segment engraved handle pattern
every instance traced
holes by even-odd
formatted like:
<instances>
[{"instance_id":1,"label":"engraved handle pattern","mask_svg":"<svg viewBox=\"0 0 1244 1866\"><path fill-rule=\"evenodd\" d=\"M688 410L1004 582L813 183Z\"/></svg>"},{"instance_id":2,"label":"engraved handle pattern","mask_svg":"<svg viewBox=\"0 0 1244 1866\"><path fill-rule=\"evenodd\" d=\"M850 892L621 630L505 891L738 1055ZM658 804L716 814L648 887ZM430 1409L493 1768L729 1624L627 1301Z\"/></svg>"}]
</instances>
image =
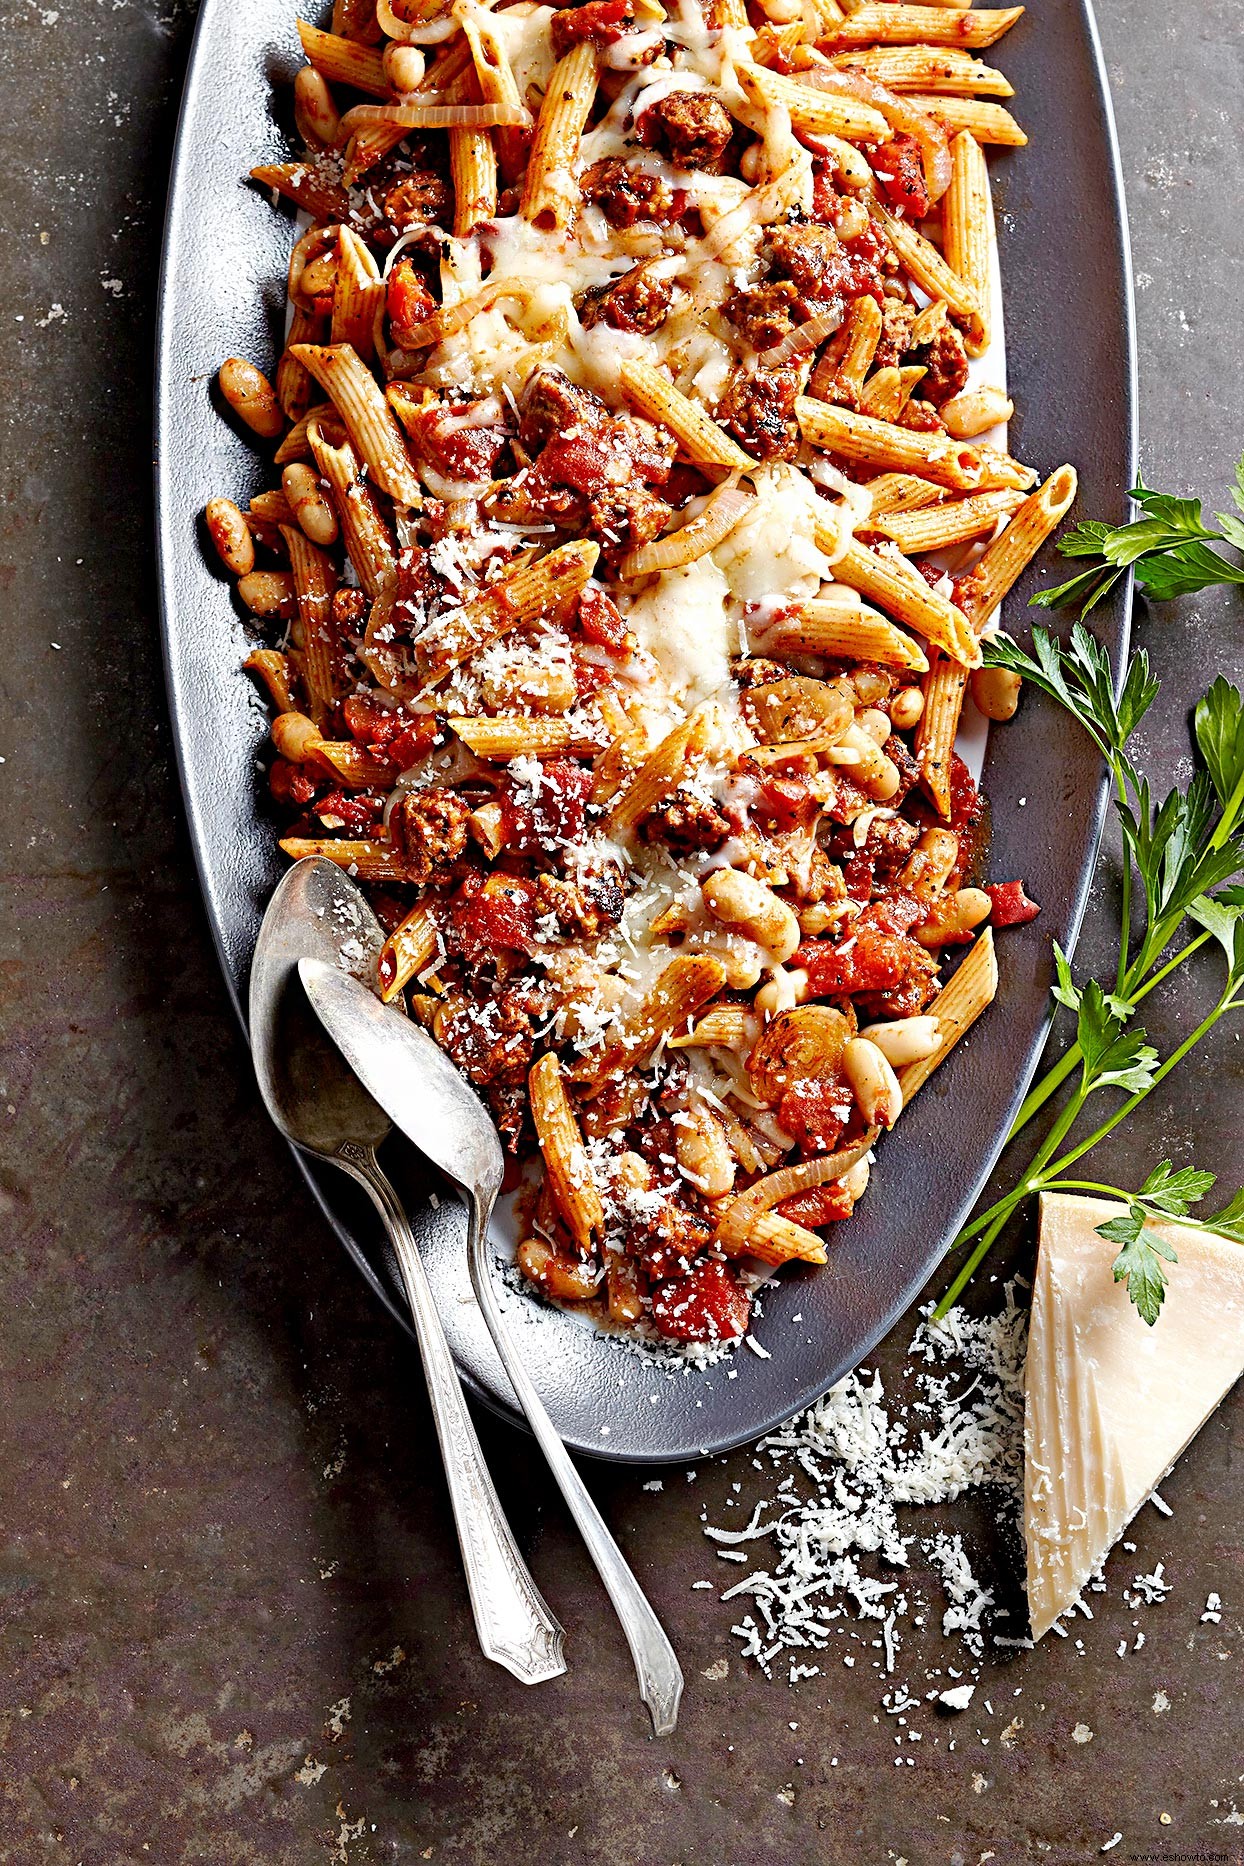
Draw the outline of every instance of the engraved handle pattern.
<instances>
[{"instance_id":1,"label":"engraved handle pattern","mask_svg":"<svg viewBox=\"0 0 1244 1866\"><path fill-rule=\"evenodd\" d=\"M483 1652L524 1683L533 1684L561 1675L566 1669L562 1654L563 1630L545 1603L515 1543L486 1466L418 1249L401 1203L370 1148L347 1141L336 1151L337 1162L368 1191L384 1222L396 1252L416 1330L453 1509L475 1622Z\"/></svg>"},{"instance_id":2,"label":"engraved handle pattern","mask_svg":"<svg viewBox=\"0 0 1244 1866\"><path fill-rule=\"evenodd\" d=\"M486 1231L492 1203L471 1195L468 1249L472 1286L500 1358L524 1412L595 1565L627 1639L644 1703L649 1709L655 1736L670 1735L675 1728L684 1680L675 1652L660 1622L581 1479L511 1341L491 1284Z\"/></svg>"}]
</instances>

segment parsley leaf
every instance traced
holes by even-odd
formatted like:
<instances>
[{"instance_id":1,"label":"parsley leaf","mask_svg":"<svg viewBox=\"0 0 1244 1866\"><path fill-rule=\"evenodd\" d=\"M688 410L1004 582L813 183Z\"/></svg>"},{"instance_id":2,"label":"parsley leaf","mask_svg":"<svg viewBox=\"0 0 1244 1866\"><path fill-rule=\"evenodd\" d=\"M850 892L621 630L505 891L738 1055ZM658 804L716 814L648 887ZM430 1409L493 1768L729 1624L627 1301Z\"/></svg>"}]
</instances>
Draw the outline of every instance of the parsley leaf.
<instances>
[{"instance_id":1,"label":"parsley leaf","mask_svg":"<svg viewBox=\"0 0 1244 1866\"><path fill-rule=\"evenodd\" d=\"M1157 1052L1147 1043L1145 1031L1139 1027L1127 1029L1122 1015L1112 1007L1098 981L1090 980L1081 993L1078 1011L1078 1037L1082 1060L1083 1089L1085 1093L1105 1087L1117 1087L1134 1094L1148 1091L1158 1062Z\"/></svg>"},{"instance_id":2,"label":"parsley leaf","mask_svg":"<svg viewBox=\"0 0 1244 1866\"><path fill-rule=\"evenodd\" d=\"M1194 717L1194 727L1197 744L1224 809L1234 800L1236 791L1244 780L1244 695L1220 674L1196 705Z\"/></svg>"},{"instance_id":3,"label":"parsley leaf","mask_svg":"<svg viewBox=\"0 0 1244 1866\"><path fill-rule=\"evenodd\" d=\"M1174 1170L1169 1160L1164 1160L1148 1175L1137 1195L1137 1201L1143 1201L1174 1217L1182 1217L1212 1189L1216 1176L1212 1173L1189 1168Z\"/></svg>"},{"instance_id":4,"label":"parsley leaf","mask_svg":"<svg viewBox=\"0 0 1244 1866\"><path fill-rule=\"evenodd\" d=\"M1110 1220L1097 1227L1097 1233L1107 1240L1122 1246L1112 1265L1114 1281L1126 1283L1128 1296L1146 1323L1152 1327L1158 1319L1164 1298L1167 1280L1158 1259L1174 1264L1178 1261L1174 1250L1155 1232L1147 1228L1145 1208L1133 1201L1126 1214Z\"/></svg>"},{"instance_id":5,"label":"parsley leaf","mask_svg":"<svg viewBox=\"0 0 1244 1866\"><path fill-rule=\"evenodd\" d=\"M1207 1228L1244 1245L1244 1188L1236 1193L1230 1202L1219 1212L1201 1221Z\"/></svg>"},{"instance_id":6,"label":"parsley leaf","mask_svg":"<svg viewBox=\"0 0 1244 1866\"><path fill-rule=\"evenodd\" d=\"M1233 563L1213 547L1224 546L1244 552L1244 522L1230 514L1218 514L1219 532L1205 527L1201 501L1160 494L1140 481L1130 492L1143 516L1116 528L1094 520L1082 523L1060 540L1057 549L1066 557L1099 559L1096 567L1082 572L1057 588L1041 592L1031 599L1034 605L1050 608L1080 603L1085 615L1108 594L1128 567L1133 567L1136 580L1154 599L1165 600L1221 584L1244 585L1244 567ZM1237 467L1232 499L1244 513L1244 458Z\"/></svg>"},{"instance_id":7,"label":"parsley leaf","mask_svg":"<svg viewBox=\"0 0 1244 1866\"><path fill-rule=\"evenodd\" d=\"M1127 742L1155 699L1159 687L1143 649L1132 655L1116 700L1114 675L1106 651L1082 622L1075 624L1068 642L1062 645L1045 628L1033 628L1031 652L1024 649L1004 632L989 638L983 643L984 664L1009 668L1056 700L1089 732L1103 754L1121 756Z\"/></svg>"}]
</instances>

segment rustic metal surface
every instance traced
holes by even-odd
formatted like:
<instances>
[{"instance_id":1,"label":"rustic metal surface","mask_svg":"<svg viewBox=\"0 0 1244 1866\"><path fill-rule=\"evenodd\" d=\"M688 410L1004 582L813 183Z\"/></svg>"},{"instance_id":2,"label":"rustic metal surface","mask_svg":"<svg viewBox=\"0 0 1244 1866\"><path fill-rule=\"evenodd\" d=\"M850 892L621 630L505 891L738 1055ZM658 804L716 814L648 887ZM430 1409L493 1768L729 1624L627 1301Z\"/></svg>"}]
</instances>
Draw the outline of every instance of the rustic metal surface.
<instances>
[{"instance_id":1,"label":"rustic metal surface","mask_svg":"<svg viewBox=\"0 0 1244 1866\"><path fill-rule=\"evenodd\" d=\"M714 1572L698 1513L722 1520L733 1482L757 1495L747 1451L645 1493L643 1473L591 1470L594 1491L677 1641L691 1683L677 1736L652 1743L624 1649L530 1443L485 1418L480 1427L532 1565L567 1627L568 1677L528 1694L475 1652L414 1354L349 1271L259 1106L206 934L179 820L156 645L148 516L150 327L164 172L193 9L165 1L83 0L69 12L28 4L0 42L3 219L10 253L0 338L9 437L0 463L3 677L4 988L0 1536L0 1861L20 1866L309 1866L395 1862L746 1866L1094 1859L1117 1831L1111 1859L1244 1859L1238 1677L1244 1585L1238 1529L1244 1396L1234 1395L1163 1490L1175 1516L1146 1511L1080 1636L997 1665L952 1734L929 1717L914 1767L900 1768L875 1672L841 1665L791 1691L738 1662L728 1607L689 1583ZM1127 167L1139 290L1143 457L1147 478L1214 500L1244 439L1228 386L1238 379L1239 27L1236 0L1103 0L1100 9ZM1165 1154L1239 1176L1240 1052L1225 1030L1125 1130L1107 1164L1123 1176ZM1240 601L1210 595L1138 620L1165 686L1144 737L1155 775L1185 774L1187 705L1215 665L1240 673ZM1163 1046L1211 1001L1208 967L1146 1017ZM1133 1613L1119 1586L1162 1560L1174 1587L1164 1605ZM980 1506L959 1512L983 1571L1010 1558ZM1082 958L1108 951L1109 887L1091 908ZM911 1675L947 1656L932 1625L905 1653ZM1222 1624L1199 1620L1209 1590L1223 1595ZM1145 1649L1116 1658L1140 1619ZM1075 306L1055 309L1075 341Z\"/></svg>"}]
</instances>

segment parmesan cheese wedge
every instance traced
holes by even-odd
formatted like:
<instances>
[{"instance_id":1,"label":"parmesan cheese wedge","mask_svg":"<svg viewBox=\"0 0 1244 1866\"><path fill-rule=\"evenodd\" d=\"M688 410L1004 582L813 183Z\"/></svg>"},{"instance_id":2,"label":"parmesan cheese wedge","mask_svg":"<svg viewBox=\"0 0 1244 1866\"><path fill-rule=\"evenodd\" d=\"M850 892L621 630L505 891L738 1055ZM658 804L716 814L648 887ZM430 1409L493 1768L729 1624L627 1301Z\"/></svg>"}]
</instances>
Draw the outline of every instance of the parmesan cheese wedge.
<instances>
[{"instance_id":1,"label":"parmesan cheese wedge","mask_svg":"<svg viewBox=\"0 0 1244 1866\"><path fill-rule=\"evenodd\" d=\"M1244 1246L1173 1222L1154 1227L1176 1252L1162 1313L1152 1329L1143 1322L1111 1272L1117 1247L1097 1234L1096 1226L1126 1209L1119 1204L1085 1197L1045 1193L1041 1200L1039 1242L1026 1373L1025 1438L1025 1528L1029 1606L1034 1640L1072 1606L1110 1548L1244 1370Z\"/></svg>"}]
</instances>

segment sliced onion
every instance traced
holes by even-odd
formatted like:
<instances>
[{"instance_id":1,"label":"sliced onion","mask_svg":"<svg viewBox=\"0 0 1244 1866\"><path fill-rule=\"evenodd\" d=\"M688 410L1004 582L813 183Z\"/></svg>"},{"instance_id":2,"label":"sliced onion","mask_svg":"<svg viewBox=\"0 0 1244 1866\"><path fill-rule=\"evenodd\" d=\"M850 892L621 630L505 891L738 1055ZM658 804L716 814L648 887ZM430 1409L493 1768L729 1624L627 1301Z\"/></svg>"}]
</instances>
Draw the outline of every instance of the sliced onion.
<instances>
[{"instance_id":1,"label":"sliced onion","mask_svg":"<svg viewBox=\"0 0 1244 1866\"><path fill-rule=\"evenodd\" d=\"M843 322L843 312L821 313L809 319L772 347L759 354L758 361L767 368L778 368L790 361L814 352L825 339L835 333Z\"/></svg>"},{"instance_id":2,"label":"sliced onion","mask_svg":"<svg viewBox=\"0 0 1244 1866\"><path fill-rule=\"evenodd\" d=\"M926 187L931 205L940 199L949 187L951 178L951 160L948 137L943 127L906 97L896 94L862 72L817 66L799 73L799 82L813 88L840 95L849 95L869 104L885 117L893 130L911 135L919 143Z\"/></svg>"},{"instance_id":3,"label":"sliced onion","mask_svg":"<svg viewBox=\"0 0 1244 1866\"><path fill-rule=\"evenodd\" d=\"M388 0L376 0L376 20L388 37L400 43L425 45L442 42L459 29L459 22L452 12L427 20L406 21L394 12Z\"/></svg>"},{"instance_id":4,"label":"sliced onion","mask_svg":"<svg viewBox=\"0 0 1244 1866\"><path fill-rule=\"evenodd\" d=\"M421 325L409 332L409 341L403 350L392 352L394 358L402 358L440 342L464 328L475 316L489 309L502 298L510 298L526 304L536 289L534 284L513 280L507 280L485 286L481 291L448 307L443 307ZM395 365L399 374L401 365Z\"/></svg>"},{"instance_id":5,"label":"sliced onion","mask_svg":"<svg viewBox=\"0 0 1244 1866\"><path fill-rule=\"evenodd\" d=\"M717 1232L719 1242L728 1253L745 1251L748 1234L757 1217L798 1193L816 1188L841 1178L870 1150L878 1136L879 1128L872 1125L860 1139L830 1155L779 1169L759 1180L732 1201L719 1221Z\"/></svg>"},{"instance_id":6,"label":"sliced onion","mask_svg":"<svg viewBox=\"0 0 1244 1866\"><path fill-rule=\"evenodd\" d=\"M700 514L676 532L644 545L626 555L620 562L619 573L623 580L680 567L707 555L735 527L754 500L754 493L741 487L726 485L715 490Z\"/></svg>"},{"instance_id":7,"label":"sliced onion","mask_svg":"<svg viewBox=\"0 0 1244 1866\"><path fill-rule=\"evenodd\" d=\"M522 104L446 102L431 91L414 100L388 105L380 104L354 106L342 119L342 131L347 134L368 126L387 124L409 129L482 129L494 127L531 127L533 120L530 113Z\"/></svg>"}]
</instances>

